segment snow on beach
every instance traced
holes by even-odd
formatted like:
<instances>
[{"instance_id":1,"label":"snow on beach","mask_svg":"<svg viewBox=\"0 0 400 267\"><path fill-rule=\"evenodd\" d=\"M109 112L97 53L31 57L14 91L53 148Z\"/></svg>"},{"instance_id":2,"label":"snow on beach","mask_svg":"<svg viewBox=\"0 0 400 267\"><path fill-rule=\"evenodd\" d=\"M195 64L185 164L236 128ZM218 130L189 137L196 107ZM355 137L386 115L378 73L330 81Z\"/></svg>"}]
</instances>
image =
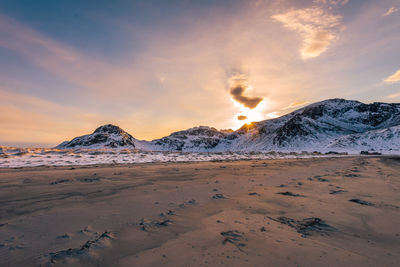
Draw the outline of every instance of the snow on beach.
<instances>
[{"instance_id":1,"label":"snow on beach","mask_svg":"<svg viewBox=\"0 0 400 267\"><path fill-rule=\"evenodd\" d=\"M301 153L265 152L230 152L212 153L190 152L156 152L132 150L94 149L86 149L66 150L42 148L26 148L0 147L0 168L13 168L26 167L49 166L95 165L96 164L125 164L140 163L163 162L180 162L203 161L215 161L224 160L229 161L236 160L277 159L300 158L330 156L332 155L325 155L318 153L309 153L305 152Z\"/></svg>"}]
</instances>

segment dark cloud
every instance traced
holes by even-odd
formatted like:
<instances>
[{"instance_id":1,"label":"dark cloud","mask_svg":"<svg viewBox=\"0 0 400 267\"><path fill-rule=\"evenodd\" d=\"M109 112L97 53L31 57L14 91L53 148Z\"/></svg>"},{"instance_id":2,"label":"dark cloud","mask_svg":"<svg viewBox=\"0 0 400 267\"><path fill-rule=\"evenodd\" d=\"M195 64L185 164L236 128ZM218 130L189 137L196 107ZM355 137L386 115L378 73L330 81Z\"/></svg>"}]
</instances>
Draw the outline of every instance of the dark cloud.
<instances>
[{"instance_id":1,"label":"dark cloud","mask_svg":"<svg viewBox=\"0 0 400 267\"><path fill-rule=\"evenodd\" d=\"M245 96L244 94L248 86L241 80L240 80L231 87L230 92L234 100L248 108L253 109L264 99L261 97L255 97Z\"/></svg>"},{"instance_id":2,"label":"dark cloud","mask_svg":"<svg viewBox=\"0 0 400 267\"><path fill-rule=\"evenodd\" d=\"M241 115L237 116L237 119L240 120L246 120L247 118L247 116Z\"/></svg>"}]
</instances>

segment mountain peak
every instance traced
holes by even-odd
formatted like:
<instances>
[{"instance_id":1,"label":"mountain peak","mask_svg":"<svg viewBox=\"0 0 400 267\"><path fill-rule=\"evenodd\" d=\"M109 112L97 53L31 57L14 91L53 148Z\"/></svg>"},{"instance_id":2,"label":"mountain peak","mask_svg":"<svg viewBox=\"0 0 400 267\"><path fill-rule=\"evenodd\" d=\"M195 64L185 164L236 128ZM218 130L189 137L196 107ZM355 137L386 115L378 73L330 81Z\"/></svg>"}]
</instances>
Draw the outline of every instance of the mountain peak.
<instances>
[{"instance_id":1,"label":"mountain peak","mask_svg":"<svg viewBox=\"0 0 400 267\"><path fill-rule=\"evenodd\" d=\"M107 124L97 128L92 134L85 135L75 138L70 141L65 141L56 147L62 149L69 148L85 148L89 149L106 148L135 148L134 139L131 135L119 127L111 124Z\"/></svg>"},{"instance_id":2,"label":"mountain peak","mask_svg":"<svg viewBox=\"0 0 400 267\"><path fill-rule=\"evenodd\" d=\"M126 132L118 126L111 124L106 124L97 128L94 132L95 133L102 133L119 134Z\"/></svg>"}]
</instances>

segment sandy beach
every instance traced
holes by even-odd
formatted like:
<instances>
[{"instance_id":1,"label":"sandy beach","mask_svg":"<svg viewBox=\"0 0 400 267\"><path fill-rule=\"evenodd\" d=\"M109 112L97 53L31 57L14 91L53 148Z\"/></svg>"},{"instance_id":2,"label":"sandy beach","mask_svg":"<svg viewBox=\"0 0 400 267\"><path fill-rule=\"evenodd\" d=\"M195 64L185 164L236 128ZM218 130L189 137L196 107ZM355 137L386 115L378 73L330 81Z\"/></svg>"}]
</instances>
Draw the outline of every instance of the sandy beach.
<instances>
[{"instance_id":1,"label":"sandy beach","mask_svg":"<svg viewBox=\"0 0 400 267\"><path fill-rule=\"evenodd\" d=\"M400 259L400 158L388 157L353 157L203 162L126 164L62 167L37 167L0 170L0 266L287 266L397 266Z\"/></svg>"}]
</instances>

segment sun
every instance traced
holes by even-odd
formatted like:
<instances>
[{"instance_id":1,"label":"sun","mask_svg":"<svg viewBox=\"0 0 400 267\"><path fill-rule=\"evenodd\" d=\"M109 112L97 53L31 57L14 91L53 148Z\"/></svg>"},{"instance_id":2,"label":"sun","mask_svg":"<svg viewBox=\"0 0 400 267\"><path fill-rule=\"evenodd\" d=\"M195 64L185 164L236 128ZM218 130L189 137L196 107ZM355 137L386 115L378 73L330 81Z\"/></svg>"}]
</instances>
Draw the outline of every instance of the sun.
<instances>
[{"instance_id":1,"label":"sun","mask_svg":"<svg viewBox=\"0 0 400 267\"><path fill-rule=\"evenodd\" d=\"M264 119L263 115L257 108L253 109L244 108L240 114L243 116L245 116L248 117L240 122L244 123L248 124L252 122L259 121L263 120Z\"/></svg>"},{"instance_id":2,"label":"sun","mask_svg":"<svg viewBox=\"0 0 400 267\"><path fill-rule=\"evenodd\" d=\"M245 107L244 106L233 101L235 105L239 110L240 111L236 113L234 118L235 122L235 128L239 128L245 124L249 124L253 122L261 121L266 119L265 114L266 103L263 101L258 104L256 108L252 109ZM240 119L242 120L237 119L240 117L245 117L245 119Z\"/></svg>"},{"instance_id":3,"label":"sun","mask_svg":"<svg viewBox=\"0 0 400 267\"><path fill-rule=\"evenodd\" d=\"M243 106L242 104L238 103L232 99L232 101L235 107L236 112L234 116L229 121L230 125L229 128L236 130L240 128L245 124L250 124L253 122L257 122L269 119L273 119L281 116L279 111L271 111L270 107L271 103L266 99L263 100L253 109L248 108Z\"/></svg>"}]
</instances>

